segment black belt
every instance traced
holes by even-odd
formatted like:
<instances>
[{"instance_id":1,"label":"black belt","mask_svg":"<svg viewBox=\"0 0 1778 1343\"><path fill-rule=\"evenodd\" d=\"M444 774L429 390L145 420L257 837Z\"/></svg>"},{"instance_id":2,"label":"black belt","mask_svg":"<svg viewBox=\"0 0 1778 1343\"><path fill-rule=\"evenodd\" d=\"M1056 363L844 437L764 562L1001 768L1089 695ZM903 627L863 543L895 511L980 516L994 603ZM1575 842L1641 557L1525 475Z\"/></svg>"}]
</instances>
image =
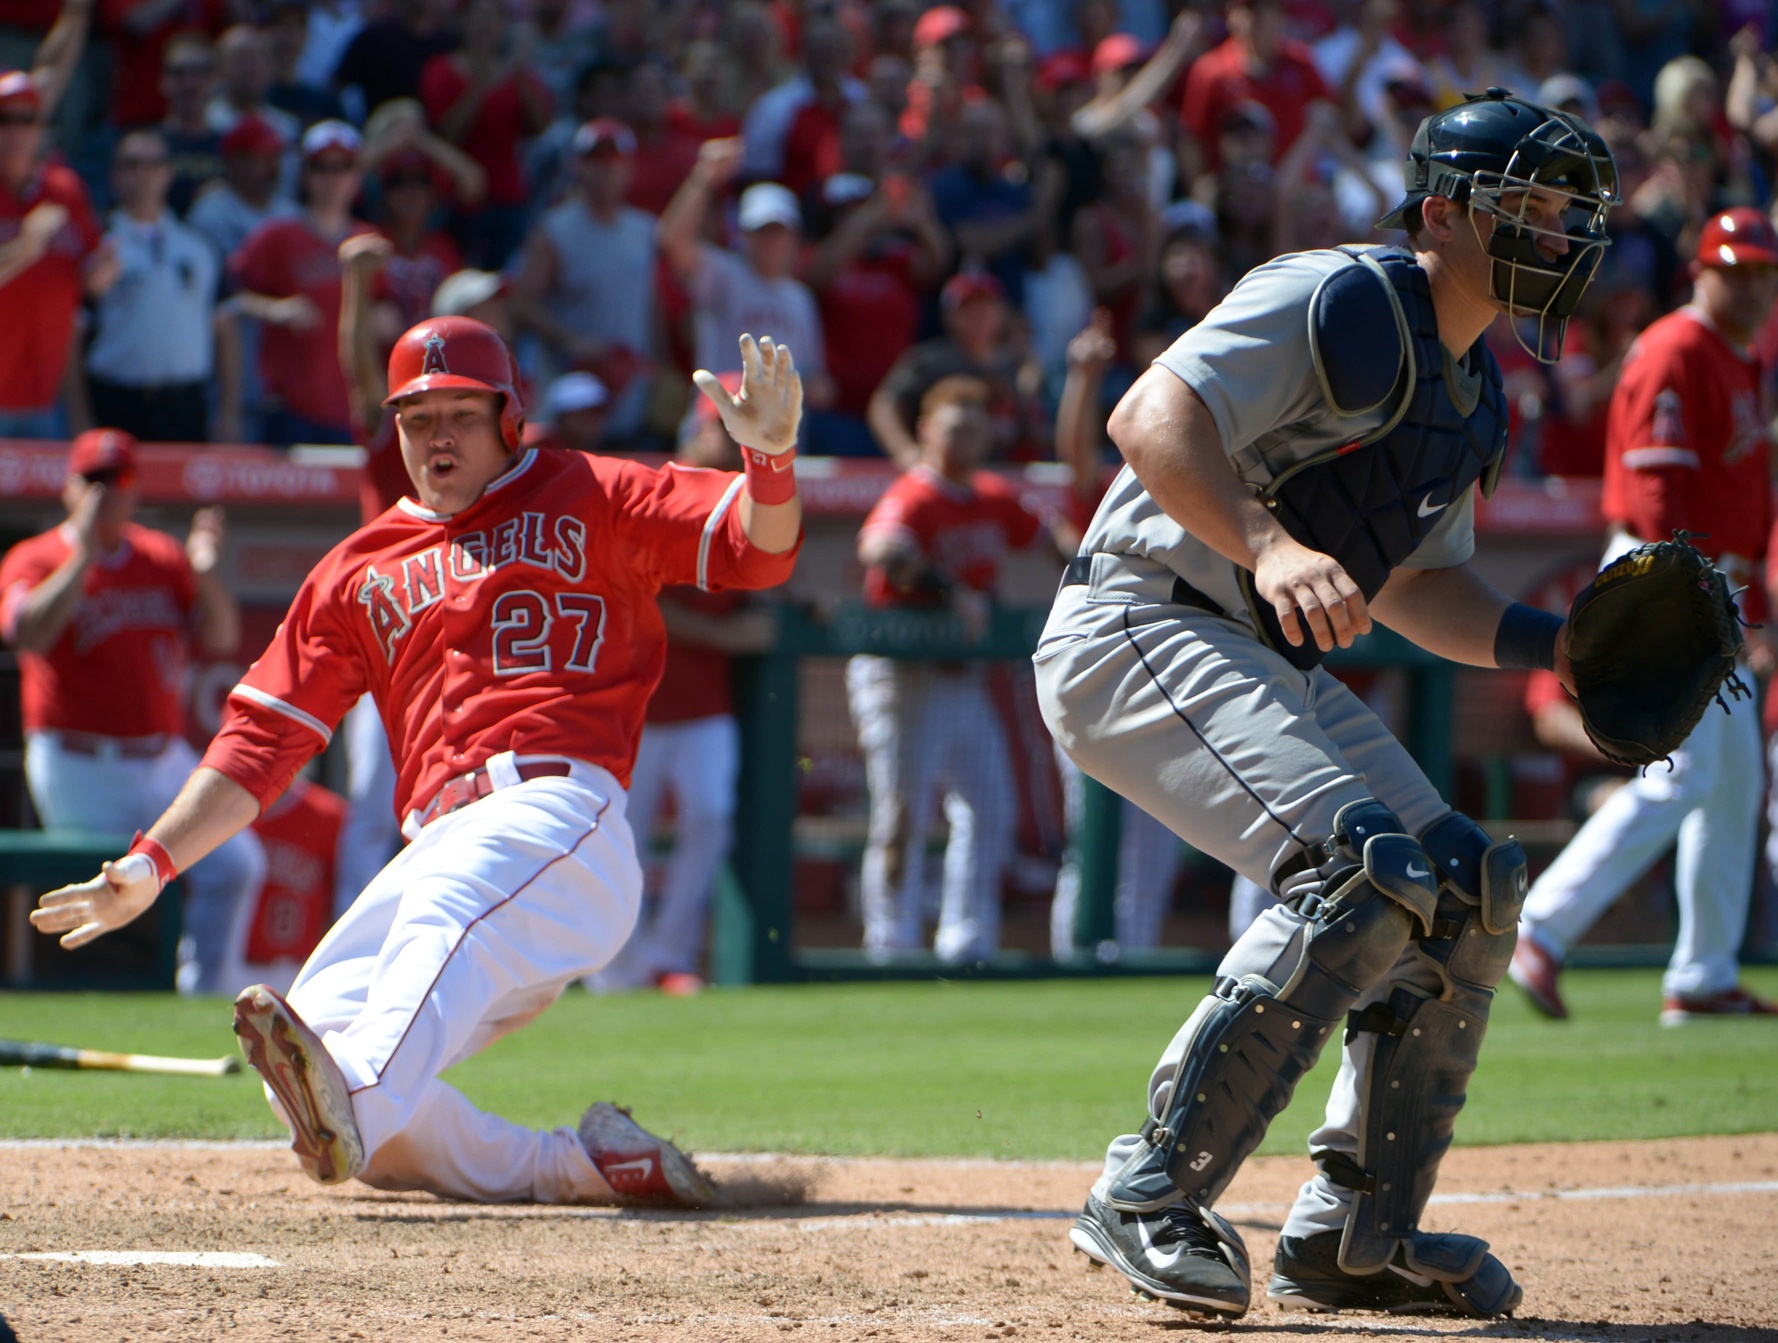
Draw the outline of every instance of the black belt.
<instances>
[{"instance_id":1,"label":"black belt","mask_svg":"<svg viewBox=\"0 0 1778 1343\"><path fill-rule=\"evenodd\" d=\"M1174 576L1170 597L1171 603L1200 609L1219 617L1228 618L1223 607L1212 598L1196 588L1181 577ZM1070 560L1065 568L1062 586L1082 585L1090 581L1093 555L1079 555Z\"/></svg>"}]
</instances>

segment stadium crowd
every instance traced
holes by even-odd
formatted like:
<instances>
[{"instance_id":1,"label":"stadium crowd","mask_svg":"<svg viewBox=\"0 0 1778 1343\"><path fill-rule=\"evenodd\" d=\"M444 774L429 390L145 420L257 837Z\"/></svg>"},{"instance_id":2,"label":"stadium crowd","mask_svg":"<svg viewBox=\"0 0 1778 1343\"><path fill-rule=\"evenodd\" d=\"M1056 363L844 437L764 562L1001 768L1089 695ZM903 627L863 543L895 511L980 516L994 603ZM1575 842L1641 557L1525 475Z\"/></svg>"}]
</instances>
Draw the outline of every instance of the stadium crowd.
<instances>
[{"instance_id":1,"label":"stadium crowd","mask_svg":"<svg viewBox=\"0 0 1778 1343\"><path fill-rule=\"evenodd\" d=\"M1534 360L1503 316L1489 333L1514 409L1512 474L1598 477L1604 469L1607 411L1626 352L1644 326L1687 299L1699 232L1716 211L1771 204L1778 165L1778 6L1744 0L959 0L256 0L0 0L0 127L0 437L63 439L101 425L151 442L367 443L377 456L381 361L399 333L430 313L479 316L515 342L539 439L567 448L721 453L690 405L692 368L726 369L741 331L768 332L795 350L806 388L805 454L878 459L964 484L974 463L1061 460L1078 486L1079 517L1025 517L1001 500L1008 545L1072 544L1114 454L1103 417L1137 374L1254 267L1287 251L1398 238L1373 224L1402 194L1407 143L1424 117L1495 85L1586 118L1617 156L1620 198L1606 259L1553 365ZM995 772L949 821L976 810L974 865L945 896L956 957L993 950L1000 870L1011 858L1006 779ZM868 948L903 952L920 942L921 894L884 885L922 850L905 795L873 819L865 875ZM848 682L877 796L904 787L869 726L897 696L896 734L919 737L923 699L980 724L980 699L955 696L942 666L913 690L868 667ZM879 604L922 603L920 567L898 579L899 543L945 522L906 490L866 524L859 553ZM705 851L679 884L706 890L727 838L729 798L691 798L663 744L646 777L692 803ZM677 615L677 635L718 659L770 641L759 615L692 605ZM636 984L695 969L700 939L655 928L655 959L613 972ZM1778 357L1778 328L1768 322L1759 353Z\"/></svg>"},{"instance_id":2,"label":"stadium crowd","mask_svg":"<svg viewBox=\"0 0 1778 1343\"><path fill-rule=\"evenodd\" d=\"M372 229L392 243L373 292L382 343L430 310L445 279L472 270L454 294L501 295L536 395L570 372L599 379L607 445L670 448L687 404L683 374L749 323L775 328L801 355L809 382L808 452L912 461L918 397L943 375L966 371L990 383L997 459L1049 458L1070 341L1097 307L1109 311L1117 350L1101 387L1107 401L1249 268L1281 252L1376 236L1371 223L1400 193L1403 149L1421 117L1487 85L1507 86L1597 124L1619 160L1623 206L1610 221L1615 244L1560 363L1546 371L1497 331L1519 421L1514 469L1525 474L1598 475L1606 404L1623 351L1641 326L1685 297L1691 242L1712 209L1768 201L1778 137L1778 76L1767 53L1768 5L1667 0L1250 0L1176 7L1159 0L979 0L921 8L916 1L267 0L0 0L0 137L0 200L18 232L1 257L0 433L57 438L102 423L148 440L346 442L355 432L335 352L342 239Z\"/></svg>"}]
</instances>

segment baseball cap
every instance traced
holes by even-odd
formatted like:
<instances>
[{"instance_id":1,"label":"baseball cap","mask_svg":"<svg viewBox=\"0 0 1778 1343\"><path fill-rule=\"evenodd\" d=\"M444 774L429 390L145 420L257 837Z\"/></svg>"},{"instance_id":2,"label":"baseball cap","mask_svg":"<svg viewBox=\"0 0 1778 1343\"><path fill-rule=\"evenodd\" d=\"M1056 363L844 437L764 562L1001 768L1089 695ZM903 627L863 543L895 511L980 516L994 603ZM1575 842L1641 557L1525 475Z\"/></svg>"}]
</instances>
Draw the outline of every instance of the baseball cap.
<instances>
[{"instance_id":1,"label":"baseball cap","mask_svg":"<svg viewBox=\"0 0 1778 1343\"><path fill-rule=\"evenodd\" d=\"M973 299L986 297L1004 301L1005 291L998 279L990 273L983 271L964 271L952 276L945 284L941 292L941 307L946 313L955 311Z\"/></svg>"},{"instance_id":2,"label":"baseball cap","mask_svg":"<svg viewBox=\"0 0 1778 1343\"><path fill-rule=\"evenodd\" d=\"M332 151L343 153L356 160L362 142L358 132L348 123L334 118L316 123L307 130L301 140L301 153L305 162L314 160Z\"/></svg>"},{"instance_id":3,"label":"baseball cap","mask_svg":"<svg viewBox=\"0 0 1778 1343\"><path fill-rule=\"evenodd\" d=\"M255 115L250 114L240 118L236 123L221 139L220 151L224 157L231 158L258 155L279 155L285 148L284 140L277 130L267 122Z\"/></svg>"},{"instance_id":4,"label":"baseball cap","mask_svg":"<svg viewBox=\"0 0 1778 1343\"><path fill-rule=\"evenodd\" d=\"M107 472L133 473L136 466L136 438L123 430L102 428L83 432L74 439L69 453L68 466L70 474L86 476Z\"/></svg>"},{"instance_id":5,"label":"baseball cap","mask_svg":"<svg viewBox=\"0 0 1778 1343\"><path fill-rule=\"evenodd\" d=\"M914 28L912 41L915 48L937 45L969 29L969 17L959 8L949 5L939 5L927 10L917 21Z\"/></svg>"},{"instance_id":6,"label":"baseball cap","mask_svg":"<svg viewBox=\"0 0 1778 1343\"><path fill-rule=\"evenodd\" d=\"M1218 239L1218 229L1214 210L1201 203L1188 198L1170 202L1162 211L1161 218L1165 241L1169 243L1179 239L1215 245Z\"/></svg>"},{"instance_id":7,"label":"baseball cap","mask_svg":"<svg viewBox=\"0 0 1778 1343\"><path fill-rule=\"evenodd\" d=\"M604 383L594 374L577 370L564 374L552 383L545 394L540 411L540 419L552 422L563 415L604 407L609 402L609 393Z\"/></svg>"},{"instance_id":8,"label":"baseball cap","mask_svg":"<svg viewBox=\"0 0 1778 1343\"><path fill-rule=\"evenodd\" d=\"M795 196L789 189L775 182L761 182L748 187L740 197L738 212L738 225L743 232L751 232L772 224L779 224L792 228L801 228L801 213Z\"/></svg>"},{"instance_id":9,"label":"baseball cap","mask_svg":"<svg viewBox=\"0 0 1778 1343\"><path fill-rule=\"evenodd\" d=\"M466 316L474 309L502 292L505 286L504 278L498 273L475 269L464 269L453 273L440 283L432 298L431 315L435 317Z\"/></svg>"},{"instance_id":10,"label":"baseball cap","mask_svg":"<svg viewBox=\"0 0 1778 1343\"><path fill-rule=\"evenodd\" d=\"M41 108L41 98L31 73L23 70L10 70L0 73L0 104L26 106L35 111Z\"/></svg>"},{"instance_id":11,"label":"baseball cap","mask_svg":"<svg viewBox=\"0 0 1778 1343\"><path fill-rule=\"evenodd\" d=\"M1127 33L1114 33L1102 39L1094 49L1091 60L1091 72L1095 75L1118 70L1141 61L1145 54L1144 44L1136 37Z\"/></svg>"},{"instance_id":12,"label":"baseball cap","mask_svg":"<svg viewBox=\"0 0 1778 1343\"><path fill-rule=\"evenodd\" d=\"M1778 234L1762 212L1753 207L1742 206L1718 213L1706 222L1700 233L1696 260L1700 266L1717 268L1737 266L1763 266L1778 265Z\"/></svg>"},{"instance_id":13,"label":"baseball cap","mask_svg":"<svg viewBox=\"0 0 1778 1343\"><path fill-rule=\"evenodd\" d=\"M613 151L624 157L633 157L637 148L635 135L626 124L616 118L600 117L586 122L580 126L573 137L572 148L576 155L588 155L602 150Z\"/></svg>"},{"instance_id":14,"label":"baseball cap","mask_svg":"<svg viewBox=\"0 0 1778 1343\"><path fill-rule=\"evenodd\" d=\"M1591 120L1596 118L1596 104L1593 92L1586 82L1571 73L1561 72L1547 78L1538 89L1535 101L1543 105L1564 110L1573 110L1585 119ZM1569 109L1565 105L1571 103L1577 104L1577 108Z\"/></svg>"},{"instance_id":15,"label":"baseball cap","mask_svg":"<svg viewBox=\"0 0 1778 1343\"><path fill-rule=\"evenodd\" d=\"M1062 50L1043 58L1038 64L1035 76L1036 84L1040 89L1052 92L1061 88L1084 82L1089 78L1091 71L1088 59L1080 51Z\"/></svg>"},{"instance_id":16,"label":"baseball cap","mask_svg":"<svg viewBox=\"0 0 1778 1343\"><path fill-rule=\"evenodd\" d=\"M876 189L870 178L858 173L840 172L829 176L822 185L822 199L828 206L837 207L868 198Z\"/></svg>"}]
</instances>

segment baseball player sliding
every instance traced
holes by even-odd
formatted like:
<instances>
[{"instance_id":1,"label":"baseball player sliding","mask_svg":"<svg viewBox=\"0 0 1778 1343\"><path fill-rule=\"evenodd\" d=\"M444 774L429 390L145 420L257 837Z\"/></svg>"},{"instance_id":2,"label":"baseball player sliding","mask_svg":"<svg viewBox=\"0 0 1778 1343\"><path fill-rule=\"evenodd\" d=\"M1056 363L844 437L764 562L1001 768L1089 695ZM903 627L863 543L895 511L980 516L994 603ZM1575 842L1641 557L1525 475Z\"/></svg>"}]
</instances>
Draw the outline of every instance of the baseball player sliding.
<instances>
[{"instance_id":1,"label":"baseball player sliding","mask_svg":"<svg viewBox=\"0 0 1778 1343\"><path fill-rule=\"evenodd\" d=\"M1255 270L1141 377L1113 414L1110 430L1126 459L1062 585L1034 659L1046 722L1080 767L1280 898L1240 938L1150 1076L1141 1128L1114 1140L1070 1240L1149 1295L1198 1312L1237 1317L1250 1305L1251 1275L1239 1234L1211 1208L1325 1046L1345 1033L1343 1064L1310 1152L1317 1166L1281 1230L1268 1296L1288 1308L1442 1311L1485 1318L1514 1311L1522 1290L1479 1238L1424 1232L1420 1220L1463 1101L1527 888L1524 852L1452 810L1374 714L1318 664L1381 621L1438 654L1471 665L1551 668L1571 686L1562 619L1510 602L1470 572L1476 487L1488 489L1505 456L1507 425L1500 371L1481 337L1502 310L1533 326L1532 353L1549 359L1602 251L1617 175L1605 143L1579 120L1494 90L1422 122L1409 150L1406 199L1382 224L1408 230L1407 248L1341 248L1283 256Z\"/></svg>"},{"instance_id":2,"label":"baseball player sliding","mask_svg":"<svg viewBox=\"0 0 1778 1343\"><path fill-rule=\"evenodd\" d=\"M620 950L636 919L642 877L624 807L645 705L666 654L657 590L673 583L708 589L772 587L790 576L800 543L801 508L792 467L802 391L789 349L742 336L743 387L732 397L705 371L694 376L743 450L743 475L521 449L523 410L512 355L492 330L468 318L436 318L410 329L389 356L389 401L416 491L337 546L306 580L269 647L231 694L223 727L175 801L129 851L93 880L46 894L31 917L38 928L78 947L140 915L170 878L243 828L285 788L363 691L375 696L398 766L397 804L411 843L368 886L308 960L285 1000L262 984L236 998L235 1028L309 1176L481 1201L702 1203L711 1189L687 1158L606 1102L592 1105L576 1130L532 1131L478 1111L437 1074L541 1013L570 981L599 968Z\"/></svg>"}]
</instances>

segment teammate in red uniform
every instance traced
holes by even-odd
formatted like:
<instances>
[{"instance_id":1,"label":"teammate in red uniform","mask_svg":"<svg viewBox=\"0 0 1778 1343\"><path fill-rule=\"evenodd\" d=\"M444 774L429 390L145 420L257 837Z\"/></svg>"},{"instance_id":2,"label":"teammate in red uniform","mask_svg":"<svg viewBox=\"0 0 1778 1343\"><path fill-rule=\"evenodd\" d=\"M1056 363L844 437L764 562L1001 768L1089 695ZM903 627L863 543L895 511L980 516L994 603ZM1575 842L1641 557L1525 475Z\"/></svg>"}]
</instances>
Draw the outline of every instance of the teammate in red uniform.
<instances>
[{"instance_id":1,"label":"teammate in red uniform","mask_svg":"<svg viewBox=\"0 0 1778 1343\"><path fill-rule=\"evenodd\" d=\"M240 929L239 962L254 980L285 992L334 920L339 852L349 809L344 798L299 776L286 792L263 810L252 826L266 853L266 876ZM358 893L353 890L341 904L348 904Z\"/></svg>"},{"instance_id":2,"label":"teammate in red uniform","mask_svg":"<svg viewBox=\"0 0 1778 1343\"><path fill-rule=\"evenodd\" d=\"M79 436L72 445L64 499L69 518L54 529L17 545L0 564L0 637L19 651L28 784L40 819L47 827L73 827L127 834L153 820L174 797L197 760L184 738L184 679L193 641L212 657L233 652L239 638L239 610L219 578L223 519L216 509L197 512L186 544L134 523L136 443L120 430L94 430ZM232 840L187 874L178 983L183 992L234 993L246 981L228 978L235 928L264 872L264 855L252 835Z\"/></svg>"},{"instance_id":3,"label":"teammate in red uniform","mask_svg":"<svg viewBox=\"0 0 1778 1343\"><path fill-rule=\"evenodd\" d=\"M973 961L995 952L999 942L1001 877L1014 839L1016 804L1008 750L980 663L929 663L860 655L848 662L846 691L865 759L871 802L868 843L861 877L865 952L879 957L922 945L924 848L934 787L943 782L949 827L936 951L946 961ZM976 470L991 444L990 389L979 379L952 375L934 384L923 397L916 432L922 459L895 482L868 514L857 541L867 601L879 607L951 608L973 642L985 634L1000 560L1008 550L1031 546L1059 523L1025 501L1005 479Z\"/></svg>"},{"instance_id":4,"label":"teammate in red uniform","mask_svg":"<svg viewBox=\"0 0 1778 1343\"><path fill-rule=\"evenodd\" d=\"M1742 594L1743 614L1758 622L1766 607L1760 581L1771 522L1769 443L1761 406L1759 365L1748 348L1778 296L1778 235L1757 210L1743 207L1717 215L1701 230L1692 302L1646 328L1627 357L1608 417L1603 509L1613 528L1604 557L1607 563L1639 544L1688 530ZM1664 980L1663 1025L1722 1015L1778 1016L1778 1009L1738 985L1738 955L1752 889L1762 774L1758 708L1748 700L1707 714L1669 769L1646 770L1607 801L1532 887L1524 906L1510 976L1547 1016L1566 1016L1557 977L1568 948L1675 839L1679 931ZM1753 634L1750 661L1762 675L1772 669L1766 641Z\"/></svg>"},{"instance_id":5,"label":"teammate in red uniform","mask_svg":"<svg viewBox=\"0 0 1778 1343\"><path fill-rule=\"evenodd\" d=\"M88 882L45 895L33 921L78 946L140 914L172 874L251 822L284 789L365 689L376 697L398 765L397 801L411 842L364 891L302 969L287 1002L261 985L236 999L235 1027L311 1177L483 1201L703 1203L712 1191L693 1165L609 1103L594 1104L575 1130L532 1131L476 1110L437 1074L542 1012L569 982L600 967L620 949L636 918L641 878L624 806L646 700L659 676L666 645L655 595L662 586L769 587L789 577L799 545L801 508L791 467L802 394L789 350L742 336L743 391L732 398L708 372L694 375L744 449L745 475L522 449L523 412L512 355L492 330L466 318L434 318L409 330L390 355L389 397L416 492L338 545L309 575L268 649L232 692L223 726L177 800L125 856Z\"/></svg>"}]
</instances>

